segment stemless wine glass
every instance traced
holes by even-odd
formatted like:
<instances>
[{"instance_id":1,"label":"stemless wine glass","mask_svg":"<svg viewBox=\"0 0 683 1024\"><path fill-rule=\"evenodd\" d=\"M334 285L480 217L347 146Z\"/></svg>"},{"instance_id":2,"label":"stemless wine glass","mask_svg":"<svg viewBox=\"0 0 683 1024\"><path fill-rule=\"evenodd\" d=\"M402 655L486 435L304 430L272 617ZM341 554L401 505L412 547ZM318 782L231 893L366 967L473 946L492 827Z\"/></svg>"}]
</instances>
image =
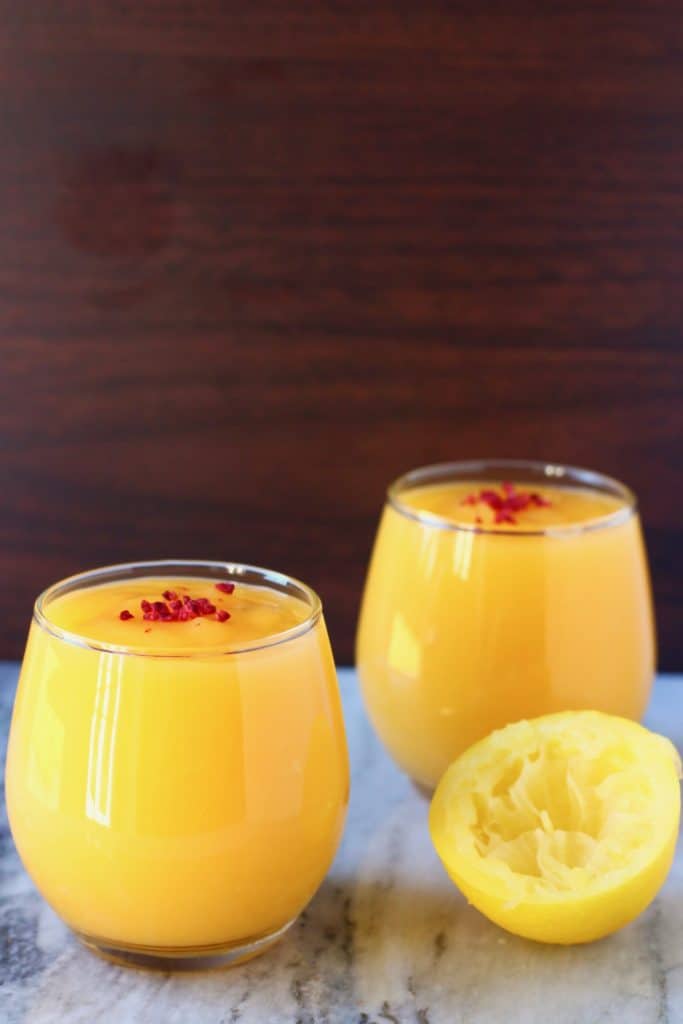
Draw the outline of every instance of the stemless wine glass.
<instances>
[{"instance_id":1,"label":"stemless wine glass","mask_svg":"<svg viewBox=\"0 0 683 1024\"><path fill-rule=\"evenodd\" d=\"M637 719L645 710L654 674L654 632L648 571L634 494L621 483L597 473L565 466L514 460L484 461L435 465L408 473L390 485L366 583L357 639L357 665L366 707L377 733L398 764L418 783L432 789L449 763L472 742L511 721L566 709L592 708ZM511 481L552 492L566 487L611 504L611 512L579 522L531 529L461 523L420 509L419 496L423 488Z\"/></svg>"},{"instance_id":2,"label":"stemless wine glass","mask_svg":"<svg viewBox=\"0 0 683 1024\"><path fill-rule=\"evenodd\" d=\"M220 965L252 957L280 937L310 900L329 867L341 835L348 798L348 759L334 664L319 599L309 587L283 574L240 564L183 561L139 563L96 570L57 583L37 598L15 704L8 751L7 792L11 829L25 867L45 899L82 940L104 954L135 965L179 968ZM59 627L50 616L57 600L70 593L92 602L94 587L154 577L217 581L229 593L233 582L260 600L296 601L306 606L298 625L251 643L223 648L148 650L94 641Z\"/></svg>"}]
</instances>

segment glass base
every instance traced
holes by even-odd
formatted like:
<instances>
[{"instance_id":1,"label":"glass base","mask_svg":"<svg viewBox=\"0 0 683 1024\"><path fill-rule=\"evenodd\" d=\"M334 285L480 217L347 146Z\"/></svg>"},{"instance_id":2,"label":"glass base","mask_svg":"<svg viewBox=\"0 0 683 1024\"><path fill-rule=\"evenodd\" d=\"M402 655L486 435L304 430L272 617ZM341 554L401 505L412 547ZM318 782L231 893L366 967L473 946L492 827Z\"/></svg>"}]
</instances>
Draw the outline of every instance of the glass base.
<instances>
[{"instance_id":1,"label":"glass base","mask_svg":"<svg viewBox=\"0 0 683 1024\"><path fill-rule=\"evenodd\" d=\"M271 933L235 943L218 944L200 947L174 947L164 948L113 943L78 932L74 933L87 948L103 957L120 965L155 970L183 972L221 968L243 963L263 953L283 936L294 923L294 919L279 929Z\"/></svg>"}]
</instances>

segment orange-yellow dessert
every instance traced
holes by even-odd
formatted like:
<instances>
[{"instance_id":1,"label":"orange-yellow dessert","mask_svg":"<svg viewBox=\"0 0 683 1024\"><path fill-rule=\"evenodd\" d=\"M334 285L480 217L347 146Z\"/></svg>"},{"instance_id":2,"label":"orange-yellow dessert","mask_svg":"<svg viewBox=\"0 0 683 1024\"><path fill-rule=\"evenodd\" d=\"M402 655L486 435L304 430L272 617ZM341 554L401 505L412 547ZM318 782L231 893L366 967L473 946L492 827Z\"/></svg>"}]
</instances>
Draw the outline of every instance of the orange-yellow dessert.
<instances>
[{"instance_id":1,"label":"orange-yellow dessert","mask_svg":"<svg viewBox=\"0 0 683 1024\"><path fill-rule=\"evenodd\" d=\"M10 738L7 781L11 828L21 856L37 887L61 917L81 935L108 949L143 949L159 953L242 948L280 931L303 909L324 877L341 836L348 794L348 763L333 660L319 605L272 586L190 575L156 577L149 574L101 582L53 588L39 601L24 660Z\"/></svg>"},{"instance_id":2,"label":"orange-yellow dessert","mask_svg":"<svg viewBox=\"0 0 683 1024\"><path fill-rule=\"evenodd\" d=\"M400 766L422 784L433 787L451 761L475 741L509 722L562 710L590 708L638 719L646 707L654 672L654 641L648 573L637 513L626 494L544 481L504 483L475 478L408 486L393 494L384 511L367 580L357 643L357 663L366 706L376 731Z\"/></svg>"}]
</instances>

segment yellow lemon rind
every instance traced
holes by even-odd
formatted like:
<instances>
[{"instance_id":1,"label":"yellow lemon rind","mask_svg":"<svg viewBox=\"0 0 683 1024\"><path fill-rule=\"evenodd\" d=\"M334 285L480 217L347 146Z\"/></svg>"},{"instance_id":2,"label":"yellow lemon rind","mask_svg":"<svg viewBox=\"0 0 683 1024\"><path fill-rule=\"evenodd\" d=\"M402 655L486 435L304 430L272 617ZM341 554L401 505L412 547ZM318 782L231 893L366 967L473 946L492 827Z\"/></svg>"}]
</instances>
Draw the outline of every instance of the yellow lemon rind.
<instances>
[{"instance_id":1,"label":"yellow lemon rind","mask_svg":"<svg viewBox=\"0 0 683 1024\"><path fill-rule=\"evenodd\" d=\"M430 811L430 828L434 844L450 877L473 905L493 921L512 932L538 941L563 944L587 942L604 936L634 919L652 901L668 874L674 855L680 816L680 761L672 743L634 722L597 712L563 712L506 727L469 748L450 766L438 786ZM550 743L555 736L571 750L575 741L578 757L597 752L610 739L638 752L637 769L652 791L650 821L643 825L649 830L646 841L629 855L628 862L591 880L577 872L577 888L565 891L554 890L533 879L519 878L504 861L479 856L469 830L473 780L495 770L503 754L517 754L519 745L538 736Z\"/></svg>"}]
</instances>

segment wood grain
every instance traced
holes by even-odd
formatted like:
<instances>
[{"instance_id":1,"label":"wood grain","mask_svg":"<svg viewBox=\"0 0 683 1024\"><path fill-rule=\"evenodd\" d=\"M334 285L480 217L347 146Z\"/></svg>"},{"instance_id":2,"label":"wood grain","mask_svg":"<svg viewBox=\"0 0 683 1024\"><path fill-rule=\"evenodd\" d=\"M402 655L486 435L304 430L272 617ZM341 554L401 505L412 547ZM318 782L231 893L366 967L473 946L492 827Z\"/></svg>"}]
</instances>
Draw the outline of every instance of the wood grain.
<instances>
[{"instance_id":1,"label":"wood grain","mask_svg":"<svg viewBox=\"0 0 683 1024\"><path fill-rule=\"evenodd\" d=\"M350 662L360 588L386 483L405 469L427 462L489 454L542 457L594 466L626 479L640 494L653 570L664 668L683 668L683 472L680 446L683 435L683 23L674 0L636 4L426 3L239 3L214 0L70 0L62 4L0 0L0 361L0 573L0 657L20 654L32 598L47 582L78 569L135 557L202 556L253 561L300 575L321 591L338 660Z\"/></svg>"}]
</instances>

